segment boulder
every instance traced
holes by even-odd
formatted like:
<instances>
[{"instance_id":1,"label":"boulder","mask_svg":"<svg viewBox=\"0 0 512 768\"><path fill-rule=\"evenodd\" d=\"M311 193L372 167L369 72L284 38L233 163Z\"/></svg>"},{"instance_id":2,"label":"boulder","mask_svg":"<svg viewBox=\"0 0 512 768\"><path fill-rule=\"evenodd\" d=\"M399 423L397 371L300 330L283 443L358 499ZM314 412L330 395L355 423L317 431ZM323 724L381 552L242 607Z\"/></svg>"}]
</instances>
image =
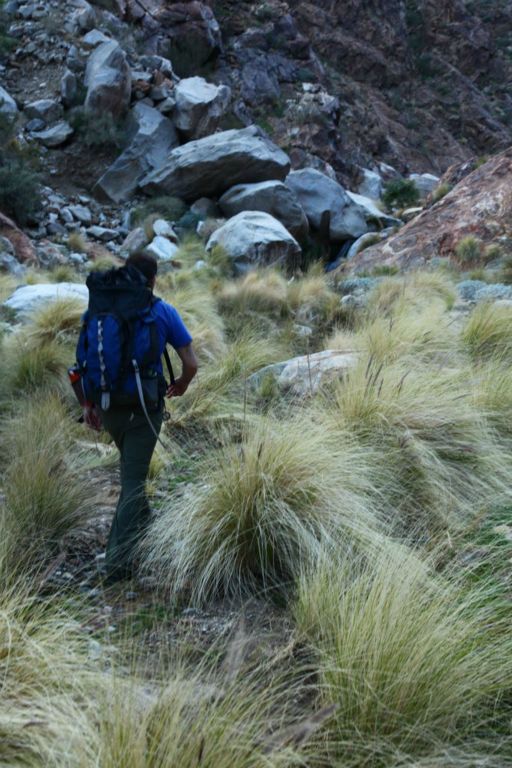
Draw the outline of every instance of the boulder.
<instances>
[{"instance_id":1,"label":"boulder","mask_svg":"<svg viewBox=\"0 0 512 768\"><path fill-rule=\"evenodd\" d=\"M152 227L154 235L164 237L170 240L171 242L176 243L178 242L178 237L171 224L167 221L163 219L158 219L153 222Z\"/></svg>"},{"instance_id":2,"label":"boulder","mask_svg":"<svg viewBox=\"0 0 512 768\"><path fill-rule=\"evenodd\" d=\"M121 245L120 251L122 255L126 254L129 255L143 248L149 243L143 227L138 227L129 233Z\"/></svg>"},{"instance_id":3,"label":"boulder","mask_svg":"<svg viewBox=\"0 0 512 768\"><path fill-rule=\"evenodd\" d=\"M222 40L220 27L211 8L205 3L194 0L188 2L152 3L155 10L148 9L148 3L143 4L135 0L129 0L130 10L139 17L146 32L145 46L147 51L169 59L173 62L174 69L181 78L195 74L200 68L216 59L222 49ZM141 8L150 12L141 12Z\"/></svg>"},{"instance_id":4,"label":"boulder","mask_svg":"<svg viewBox=\"0 0 512 768\"><path fill-rule=\"evenodd\" d=\"M428 173L420 174L413 174L408 175L410 180L414 181L422 199L424 199L430 195L438 185L440 180L437 176Z\"/></svg>"},{"instance_id":5,"label":"boulder","mask_svg":"<svg viewBox=\"0 0 512 768\"><path fill-rule=\"evenodd\" d=\"M301 249L298 243L279 221L267 213L258 211L244 211L235 216L214 232L208 241L206 248L207 252L211 252L216 245L222 247L232 261L236 271L240 273L246 272L253 268L270 265L281 265L292 268L301 254Z\"/></svg>"},{"instance_id":6,"label":"boulder","mask_svg":"<svg viewBox=\"0 0 512 768\"><path fill-rule=\"evenodd\" d=\"M86 307L88 300L88 289L84 284L63 282L54 284L40 284L28 285L17 288L14 292L3 304L13 311L21 318L28 316L40 309L47 304L60 299L75 299Z\"/></svg>"},{"instance_id":7,"label":"boulder","mask_svg":"<svg viewBox=\"0 0 512 768\"><path fill-rule=\"evenodd\" d=\"M300 397L315 394L322 385L329 381L345 376L358 362L359 356L357 352L342 352L335 350L326 350L310 355L301 356L279 363L267 366L251 376L249 381L255 389L269 375L274 378L280 390Z\"/></svg>"},{"instance_id":8,"label":"boulder","mask_svg":"<svg viewBox=\"0 0 512 768\"><path fill-rule=\"evenodd\" d=\"M352 238L356 238L368 232L370 228L367 223L367 212L363 206L353 200L340 184L314 169L307 168L302 170L291 172L286 179L285 183L294 193L305 212L311 227L332 242L339 242Z\"/></svg>"},{"instance_id":9,"label":"boulder","mask_svg":"<svg viewBox=\"0 0 512 768\"><path fill-rule=\"evenodd\" d=\"M273 179L284 180L291 164L287 155L274 144L255 125L244 129L224 131L189 143L171 152L162 167L147 175L140 184L141 189L148 194L171 194L188 201L193 201L202 196L217 196L236 184L263 181Z\"/></svg>"},{"instance_id":10,"label":"boulder","mask_svg":"<svg viewBox=\"0 0 512 768\"><path fill-rule=\"evenodd\" d=\"M26 271L26 267L18 262L14 255L3 250L0 244L0 272L10 274L16 277L21 277Z\"/></svg>"},{"instance_id":11,"label":"boulder","mask_svg":"<svg viewBox=\"0 0 512 768\"><path fill-rule=\"evenodd\" d=\"M52 123L60 120L63 115L63 109L61 105L57 100L49 99L41 99L26 105L24 109L25 115L30 119L38 119L42 120L46 123Z\"/></svg>"},{"instance_id":12,"label":"boulder","mask_svg":"<svg viewBox=\"0 0 512 768\"><path fill-rule=\"evenodd\" d=\"M391 216L383 211L376 205L375 201L362 195L351 192L347 190L347 194L352 201L363 209L367 224L371 228L376 228L398 226L402 224L401 220Z\"/></svg>"},{"instance_id":13,"label":"boulder","mask_svg":"<svg viewBox=\"0 0 512 768\"><path fill-rule=\"evenodd\" d=\"M199 138L212 134L218 126L229 105L231 97L231 90L228 86L211 84L201 77L190 77L182 80L175 86L175 94L176 106L174 116L174 124L186 139Z\"/></svg>"},{"instance_id":14,"label":"boulder","mask_svg":"<svg viewBox=\"0 0 512 768\"><path fill-rule=\"evenodd\" d=\"M148 246L146 246L145 251L155 256L160 261L172 261L178 251L178 246L173 243L165 237L157 235Z\"/></svg>"},{"instance_id":15,"label":"boulder","mask_svg":"<svg viewBox=\"0 0 512 768\"><path fill-rule=\"evenodd\" d=\"M78 83L76 75L70 69L66 69L61 79L60 86L61 100L63 105L67 108L71 107L76 103L78 96Z\"/></svg>"},{"instance_id":16,"label":"boulder","mask_svg":"<svg viewBox=\"0 0 512 768\"><path fill-rule=\"evenodd\" d=\"M48 148L53 148L58 147L66 143L74 133L74 129L65 120L58 123L43 131L34 131L31 135L38 141Z\"/></svg>"},{"instance_id":17,"label":"boulder","mask_svg":"<svg viewBox=\"0 0 512 768\"><path fill-rule=\"evenodd\" d=\"M101 44L106 42L110 42L112 38L106 35L98 29L92 29L83 37L82 42L83 46L87 48L95 48Z\"/></svg>"},{"instance_id":18,"label":"boulder","mask_svg":"<svg viewBox=\"0 0 512 768\"><path fill-rule=\"evenodd\" d=\"M415 269L425 266L438 257L454 257L458 243L467 236L475 237L480 243L483 250L501 237L512 238L512 147L494 157L464 177L452 190L433 206L424 210L398 232L380 244L364 250L355 257L353 264L356 271L370 271L376 265L392 266L401 269Z\"/></svg>"},{"instance_id":19,"label":"boulder","mask_svg":"<svg viewBox=\"0 0 512 768\"><path fill-rule=\"evenodd\" d=\"M134 120L135 129L132 133L132 139L129 145L100 178L95 187L95 192L106 198L118 203L128 200L134 193L141 178L153 169L161 167L173 147L177 146L178 140L173 124L157 110L143 103L138 103L132 110L131 114Z\"/></svg>"},{"instance_id":20,"label":"boulder","mask_svg":"<svg viewBox=\"0 0 512 768\"><path fill-rule=\"evenodd\" d=\"M0 236L7 239L11 244L13 252L20 263L31 265L37 265L37 257L35 249L31 241L28 237L13 221L0 212Z\"/></svg>"},{"instance_id":21,"label":"boulder","mask_svg":"<svg viewBox=\"0 0 512 768\"><path fill-rule=\"evenodd\" d=\"M309 226L307 218L295 195L290 188L280 181L266 181L254 184L237 185L226 192L219 201L219 205L223 213L228 217L233 216L241 212L250 210L267 212L280 221L293 236L300 241L307 237L309 230Z\"/></svg>"},{"instance_id":22,"label":"boulder","mask_svg":"<svg viewBox=\"0 0 512 768\"><path fill-rule=\"evenodd\" d=\"M87 88L85 107L88 112L100 114L108 112L117 118L121 117L129 107L131 96L131 71L125 53L116 41L101 43L91 54L87 63L84 83Z\"/></svg>"},{"instance_id":23,"label":"boulder","mask_svg":"<svg viewBox=\"0 0 512 768\"><path fill-rule=\"evenodd\" d=\"M5 89L0 86L0 117L9 121L10 122L14 122L18 115L18 108L15 101Z\"/></svg>"},{"instance_id":24,"label":"boulder","mask_svg":"<svg viewBox=\"0 0 512 768\"><path fill-rule=\"evenodd\" d=\"M119 237L119 230L103 227L98 225L94 225L87 228L86 233L88 236L93 238L102 242L111 242Z\"/></svg>"},{"instance_id":25,"label":"boulder","mask_svg":"<svg viewBox=\"0 0 512 768\"><path fill-rule=\"evenodd\" d=\"M362 168L363 179L359 185L358 191L360 195L373 199L378 199L381 197L383 190L383 182L380 174L367 168Z\"/></svg>"}]
</instances>

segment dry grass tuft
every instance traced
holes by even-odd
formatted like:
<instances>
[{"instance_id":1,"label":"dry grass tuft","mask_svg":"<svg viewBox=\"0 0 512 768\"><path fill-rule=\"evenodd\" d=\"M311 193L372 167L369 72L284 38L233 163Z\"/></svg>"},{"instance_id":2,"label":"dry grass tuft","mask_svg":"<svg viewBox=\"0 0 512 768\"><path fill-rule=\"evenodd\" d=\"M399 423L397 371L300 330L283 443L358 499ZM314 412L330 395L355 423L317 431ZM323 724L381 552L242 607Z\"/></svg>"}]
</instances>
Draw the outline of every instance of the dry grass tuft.
<instances>
[{"instance_id":1,"label":"dry grass tuft","mask_svg":"<svg viewBox=\"0 0 512 768\"><path fill-rule=\"evenodd\" d=\"M474 360L488 359L490 357L495 356L509 359L512 358L512 306L484 302L477 305L471 314L462 332L462 344Z\"/></svg>"},{"instance_id":2,"label":"dry grass tuft","mask_svg":"<svg viewBox=\"0 0 512 768\"><path fill-rule=\"evenodd\" d=\"M323 564L316 572L303 578L295 611L296 618L317 656L321 702L337 702L338 708L326 732L327 764L349 766L429 765L424 758L444 746L449 751L459 748L466 758L473 754L473 742L483 723L488 734L500 727L496 706L512 683L512 640L486 596L485 586L463 592L457 582L435 577L417 555L390 544L372 558ZM467 737L470 749L463 746Z\"/></svg>"},{"instance_id":3,"label":"dry grass tuft","mask_svg":"<svg viewBox=\"0 0 512 768\"><path fill-rule=\"evenodd\" d=\"M330 441L322 430L303 420L281 424L261 423L250 430L240 445L230 444L207 459L199 474L200 481L173 495L168 502L168 512L164 512L151 529L145 547L147 563L158 569L161 580L179 591L191 582L194 601L202 603L217 595L238 596L263 590L280 591L291 586L301 564L314 561L326 549L336 544L348 549L356 543L372 543L377 526L369 505L369 489L366 477L368 457L347 438Z\"/></svg>"}]
</instances>

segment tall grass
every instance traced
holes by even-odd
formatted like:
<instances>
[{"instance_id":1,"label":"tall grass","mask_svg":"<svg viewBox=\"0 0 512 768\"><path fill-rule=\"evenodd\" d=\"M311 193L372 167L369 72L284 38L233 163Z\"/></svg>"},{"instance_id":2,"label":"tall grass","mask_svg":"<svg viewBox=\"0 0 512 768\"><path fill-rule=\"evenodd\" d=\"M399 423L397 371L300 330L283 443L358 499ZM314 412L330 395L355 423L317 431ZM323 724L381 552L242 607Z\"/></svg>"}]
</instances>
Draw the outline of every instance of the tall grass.
<instances>
[{"instance_id":1,"label":"tall grass","mask_svg":"<svg viewBox=\"0 0 512 768\"><path fill-rule=\"evenodd\" d=\"M6 420L2 426L2 439L5 469L2 483L4 502L0 509L1 551L10 558L13 572L19 569L38 569L47 554L53 551L64 534L88 513L91 504L90 491L82 478L78 476L73 456L73 444L65 421L66 415L64 408L57 398L49 396L39 401L24 404L21 414Z\"/></svg>"},{"instance_id":2,"label":"tall grass","mask_svg":"<svg viewBox=\"0 0 512 768\"><path fill-rule=\"evenodd\" d=\"M510 688L512 680L512 641L503 621L496 617L492 602L486 601L485 586L472 591L462 590L456 581L435 577L417 556L391 544L374 557L325 563L312 574L303 577L295 610L296 619L317 658L321 702L336 702L338 707L325 735L326 765L352 766L457 765L456 761L427 762L432 753L459 750L469 765L480 730L492 735L488 747L490 753L499 746L501 728L504 724L499 712L500 700Z\"/></svg>"},{"instance_id":3,"label":"tall grass","mask_svg":"<svg viewBox=\"0 0 512 768\"><path fill-rule=\"evenodd\" d=\"M474 360L486 359L492 356L500 356L512 359L512 307L507 305L499 305L489 302L484 302L477 305L471 314L462 332L462 343Z\"/></svg>"},{"instance_id":4,"label":"tall grass","mask_svg":"<svg viewBox=\"0 0 512 768\"><path fill-rule=\"evenodd\" d=\"M369 359L364 360L323 400L323 409L319 415L328 428L352 433L365 448L375 450L379 456L379 468L387 478L382 489L390 515L389 519L392 529L414 529L418 525L426 532L434 533L446 526L457 526L468 520L482 508L503 498L511 482L509 462L481 414L475 409L470 381L466 381L455 371L432 370L429 366L399 364L386 366Z\"/></svg>"},{"instance_id":5,"label":"tall grass","mask_svg":"<svg viewBox=\"0 0 512 768\"><path fill-rule=\"evenodd\" d=\"M229 444L208 457L199 473L199 480L185 489L174 493L163 507L163 512L152 528L145 544L146 562L157 569L160 581L178 591L191 586L194 602L203 603L218 595L230 597L257 593L261 590L281 592L290 587L301 566L318 558L324 550L336 545L347 550L358 544L371 546L378 527L370 508L367 457L348 438L329 441L324 432L305 419L278 424L263 422L251 428L240 444Z\"/></svg>"}]
</instances>

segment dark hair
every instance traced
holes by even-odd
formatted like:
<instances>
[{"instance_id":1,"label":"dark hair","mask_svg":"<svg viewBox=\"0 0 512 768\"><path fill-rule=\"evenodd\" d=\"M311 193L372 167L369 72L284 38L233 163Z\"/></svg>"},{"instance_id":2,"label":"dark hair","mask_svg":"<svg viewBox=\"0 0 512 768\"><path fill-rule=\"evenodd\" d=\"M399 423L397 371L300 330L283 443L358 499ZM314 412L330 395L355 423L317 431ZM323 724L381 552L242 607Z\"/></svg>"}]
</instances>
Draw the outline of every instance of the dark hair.
<instances>
[{"instance_id":1,"label":"dark hair","mask_svg":"<svg viewBox=\"0 0 512 768\"><path fill-rule=\"evenodd\" d=\"M143 250L139 250L131 254L126 260L126 264L134 267L145 276L148 281L152 280L156 277L158 269L158 264L157 260L153 255L148 253Z\"/></svg>"}]
</instances>

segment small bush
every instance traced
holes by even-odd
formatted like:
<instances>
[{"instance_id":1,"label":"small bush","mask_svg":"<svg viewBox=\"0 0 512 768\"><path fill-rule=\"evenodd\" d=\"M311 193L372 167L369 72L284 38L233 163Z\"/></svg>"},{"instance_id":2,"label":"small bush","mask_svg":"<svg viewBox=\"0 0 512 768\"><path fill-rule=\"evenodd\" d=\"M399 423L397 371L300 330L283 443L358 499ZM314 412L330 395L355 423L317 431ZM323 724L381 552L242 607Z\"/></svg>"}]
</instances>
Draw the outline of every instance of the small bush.
<instances>
[{"instance_id":1,"label":"small bush","mask_svg":"<svg viewBox=\"0 0 512 768\"><path fill-rule=\"evenodd\" d=\"M202 603L220 594L231 596L252 594L262 589L280 592L290 587L302 564L315 561L323 550L335 541L351 547L356 541L370 541L376 525L368 506L363 456L348 439L329 443L324 432L303 420L279 425L262 424L252 429L240 445L229 445L210 458L200 473L201 481L168 499L168 512L164 512L152 528L146 543L146 558L151 567L156 567L161 579L178 590L191 583L194 601Z\"/></svg>"},{"instance_id":2,"label":"small bush","mask_svg":"<svg viewBox=\"0 0 512 768\"><path fill-rule=\"evenodd\" d=\"M10 336L3 340L3 348L4 364L1 371L0 380L0 391L5 398L42 389L62 381L69 361L65 349L55 342L41 343L33 343L27 336L17 333L16 337Z\"/></svg>"},{"instance_id":3,"label":"small bush","mask_svg":"<svg viewBox=\"0 0 512 768\"><path fill-rule=\"evenodd\" d=\"M236 316L251 313L259 313L277 318L284 317L288 314L287 282L277 271L269 270L265 272L252 272L242 278L223 285L217 297L219 309L222 314L232 314Z\"/></svg>"},{"instance_id":4,"label":"small bush","mask_svg":"<svg viewBox=\"0 0 512 768\"><path fill-rule=\"evenodd\" d=\"M36 213L41 209L42 201L40 193L40 177L26 157L7 152L0 148L0 209L13 218L22 226L31 221Z\"/></svg>"},{"instance_id":5,"label":"small bush","mask_svg":"<svg viewBox=\"0 0 512 768\"><path fill-rule=\"evenodd\" d=\"M502 267L500 271L500 280L503 284L508 285L512 285L512 256L507 256L503 261Z\"/></svg>"},{"instance_id":6,"label":"small bush","mask_svg":"<svg viewBox=\"0 0 512 768\"><path fill-rule=\"evenodd\" d=\"M176 222L183 216L187 209L186 205L180 198L169 196L158 196L150 199L145 203L132 211L132 224L137 225L144 221L149 215L156 214L170 222Z\"/></svg>"},{"instance_id":7,"label":"small bush","mask_svg":"<svg viewBox=\"0 0 512 768\"><path fill-rule=\"evenodd\" d=\"M473 236L467 236L460 240L455 249L455 252L458 259L462 264L473 264L479 261L482 257L482 244L478 239Z\"/></svg>"},{"instance_id":8,"label":"small bush","mask_svg":"<svg viewBox=\"0 0 512 768\"><path fill-rule=\"evenodd\" d=\"M403 208L415 206L419 202L420 198L419 191L414 181L410 179L399 179L390 181L385 187L382 197L382 200L389 209L396 208Z\"/></svg>"},{"instance_id":9,"label":"small bush","mask_svg":"<svg viewBox=\"0 0 512 768\"><path fill-rule=\"evenodd\" d=\"M127 130L126 121L123 119L116 118L109 112L105 112L101 114L88 112L85 108L77 107L70 113L69 121L86 147L100 149L121 149L124 145L126 141Z\"/></svg>"}]
</instances>

